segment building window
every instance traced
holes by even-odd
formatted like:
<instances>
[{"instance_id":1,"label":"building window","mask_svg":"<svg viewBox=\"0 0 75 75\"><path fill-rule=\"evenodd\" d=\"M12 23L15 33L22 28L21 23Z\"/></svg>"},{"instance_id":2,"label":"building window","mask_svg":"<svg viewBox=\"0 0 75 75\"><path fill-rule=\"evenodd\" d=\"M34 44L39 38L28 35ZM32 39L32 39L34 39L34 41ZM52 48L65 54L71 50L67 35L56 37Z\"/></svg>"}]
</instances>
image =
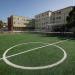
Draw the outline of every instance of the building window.
<instances>
[{"instance_id":1,"label":"building window","mask_svg":"<svg viewBox=\"0 0 75 75\"><path fill-rule=\"evenodd\" d=\"M61 19L61 16L57 17L55 18L57 19Z\"/></svg>"},{"instance_id":2,"label":"building window","mask_svg":"<svg viewBox=\"0 0 75 75\"><path fill-rule=\"evenodd\" d=\"M49 15L49 13L46 14Z\"/></svg>"},{"instance_id":3,"label":"building window","mask_svg":"<svg viewBox=\"0 0 75 75\"><path fill-rule=\"evenodd\" d=\"M19 21L19 18L18 19Z\"/></svg>"},{"instance_id":4,"label":"building window","mask_svg":"<svg viewBox=\"0 0 75 75\"><path fill-rule=\"evenodd\" d=\"M14 23L15 25L15 22Z\"/></svg>"},{"instance_id":5,"label":"building window","mask_svg":"<svg viewBox=\"0 0 75 75\"><path fill-rule=\"evenodd\" d=\"M26 19L22 19L25 21L26 21Z\"/></svg>"},{"instance_id":6,"label":"building window","mask_svg":"<svg viewBox=\"0 0 75 75\"><path fill-rule=\"evenodd\" d=\"M55 18L52 19L55 20Z\"/></svg>"},{"instance_id":7,"label":"building window","mask_svg":"<svg viewBox=\"0 0 75 75\"><path fill-rule=\"evenodd\" d=\"M48 24L48 22L45 23Z\"/></svg>"},{"instance_id":8,"label":"building window","mask_svg":"<svg viewBox=\"0 0 75 75\"><path fill-rule=\"evenodd\" d=\"M58 11L57 14L61 14L61 11Z\"/></svg>"},{"instance_id":9,"label":"building window","mask_svg":"<svg viewBox=\"0 0 75 75\"><path fill-rule=\"evenodd\" d=\"M27 23L24 23L24 25L27 25Z\"/></svg>"},{"instance_id":10,"label":"building window","mask_svg":"<svg viewBox=\"0 0 75 75\"><path fill-rule=\"evenodd\" d=\"M59 16L59 19L61 19L61 16Z\"/></svg>"},{"instance_id":11,"label":"building window","mask_svg":"<svg viewBox=\"0 0 75 75\"><path fill-rule=\"evenodd\" d=\"M44 16L44 14L41 15Z\"/></svg>"}]
</instances>

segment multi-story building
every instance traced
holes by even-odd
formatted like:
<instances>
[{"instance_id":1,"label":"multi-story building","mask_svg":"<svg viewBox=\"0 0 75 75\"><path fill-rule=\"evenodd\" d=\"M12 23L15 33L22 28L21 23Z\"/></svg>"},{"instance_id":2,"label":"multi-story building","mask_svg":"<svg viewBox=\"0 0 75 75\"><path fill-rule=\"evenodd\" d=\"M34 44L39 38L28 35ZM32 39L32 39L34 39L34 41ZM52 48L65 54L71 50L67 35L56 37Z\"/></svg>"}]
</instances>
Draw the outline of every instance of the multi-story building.
<instances>
[{"instance_id":1,"label":"multi-story building","mask_svg":"<svg viewBox=\"0 0 75 75\"><path fill-rule=\"evenodd\" d=\"M48 12L41 13L35 16L35 26L36 30L44 30L47 24L49 24L50 20L49 20L51 15L51 11L46 11Z\"/></svg>"},{"instance_id":2,"label":"multi-story building","mask_svg":"<svg viewBox=\"0 0 75 75\"><path fill-rule=\"evenodd\" d=\"M42 29L45 23L45 28L43 29L50 31L52 31L56 29L57 28L55 27L60 28L66 24L66 22L67 24L66 19L70 12L73 8L73 6L69 6L71 7L67 7L53 12L50 11L43 13L40 14L35 16L36 21L35 25L36 24L35 26L37 30L39 28L40 29L41 28ZM42 14L46 14L45 13L49 14L47 16ZM44 17L44 18L43 19L43 17ZM38 26L39 26L39 27L38 28Z\"/></svg>"},{"instance_id":3,"label":"multi-story building","mask_svg":"<svg viewBox=\"0 0 75 75\"><path fill-rule=\"evenodd\" d=\"M25 29L26 29L29 22L29 18L21 16L15 16L11 15L13 16L8 17L8 30L11 31L25 31Z\"/></svg>"}]
</instances>

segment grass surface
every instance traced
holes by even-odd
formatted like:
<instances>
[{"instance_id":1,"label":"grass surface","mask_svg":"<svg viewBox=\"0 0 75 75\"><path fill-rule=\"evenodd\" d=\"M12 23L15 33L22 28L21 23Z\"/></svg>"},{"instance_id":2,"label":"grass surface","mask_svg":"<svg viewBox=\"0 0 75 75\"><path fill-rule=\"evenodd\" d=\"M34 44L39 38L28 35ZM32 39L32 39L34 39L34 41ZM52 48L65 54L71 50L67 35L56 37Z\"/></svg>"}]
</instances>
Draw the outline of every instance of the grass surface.
<instances>
[{"instance_id":1,"label":"grass surface","mask_svg":"<svg viewBox=\"0 0 75 75\"><path fill-rule=\"evenodd\" d=\"M53 46L49 46L49 47L42 48L37 50L26 53L19 55L9 58L10 60L11 61L16 64L26 66L43 66L48 65L54 63L59 60L63 57L63 52L57 48ZM27 49L25 48L27 47L23 47L23 50ZM12 53L12 52L13 51L9 52ZM15 50L14 54L16 52ZM37 45L37 44L36 43L36 45ZM29 45L28 44L28 46L29 46ZM13 50L14 50L14 49L13 48ZM17 49L16 48L16 50L17 50ZM19 50L20 50L20 49L19 48ZM22 60L23 59L25 60ZM20 61L22 62L19 62Z\"/></svg>"},{"instance_id":2,"label":"grass surface","mask_svg":"<svg viewBox=\"0 0 75 75\"><path fill-rule=\"evenodd\" d=\"M69 40L59 44L58 45L65 49L66 53L67 51L68 57L62 64L61 64L57 66L50 69L38 70L30 71L26 70L16 69L7 65L8 64L5 64L3 60L0 60L0 75L75 75L75 40L70 40L69 38ZM24 34L6 34L0 35L0 58L2 58L2 56L5 50L10 47L17 44L28 42L44 42L43 44L40 43L39 45L39 43L35 44L23 45L13 48L12 50L7 53L7 55L9 55L20 52L33 48L40 47L38 46L46 45L44 43L53 43L59 41L63 40L65 38L53 37L45 37L38 34L32 34L26 33ZM35 66L46 65L51 64L59 60L63 57L63 54L58 48L51 46L47 47L44 48L40 49L39 49L35 51L33 51L26 53L16 56L9 58L8 59L14 63L21 65L28 66Z\"/></svg>"}]
</instances>

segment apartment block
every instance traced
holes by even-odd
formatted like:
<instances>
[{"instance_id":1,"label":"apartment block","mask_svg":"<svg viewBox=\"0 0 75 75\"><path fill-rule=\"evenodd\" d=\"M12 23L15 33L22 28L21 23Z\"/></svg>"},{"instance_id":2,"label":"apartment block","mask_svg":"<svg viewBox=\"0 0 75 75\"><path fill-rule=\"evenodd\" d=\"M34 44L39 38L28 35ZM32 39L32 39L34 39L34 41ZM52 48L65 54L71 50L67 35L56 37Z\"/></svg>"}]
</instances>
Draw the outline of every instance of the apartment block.
<instances>
[{"instance_id":1,"label":"apartment block","mask_svg":"<svg viewBox=\"0 0 75 75\"><path fill-rule=\"evenodd\" d=\"M29 22L29 18L21 16L15 16L11 15L13 16L8 17L8 30L11 31L25 31L25 29L26 29Z\"/></svg>"},{"instance_id":2,"label":"apartment block","mask_svg":"<svg viewBox=\"0 0 75 75\"><path fill-rule=\"evenodd\" d=\"M35 16L36 23L35 24L36 29L43 29L44 26L44 30L52 31L56 28L54 27L60 28L66 24L66 22L67 24L66 19L70 12L73 8L73 6L69 6L71 7L67 7L56 11L49 11L39 14ZM44 14L46 15L43 15Z\"/></svg>"},{"instance_id":3,"label":"apartment block","mask_svg":"<svg viewBox=\"0 0 75 75\"><path fill-rule=\"evenodd\" d=\"M50 21L51 11L46 11L48 12L41 13L35 16L35 26L36 30L44 30L45 29L47 24L49 24Z\"/></svg>"}]
</instances>

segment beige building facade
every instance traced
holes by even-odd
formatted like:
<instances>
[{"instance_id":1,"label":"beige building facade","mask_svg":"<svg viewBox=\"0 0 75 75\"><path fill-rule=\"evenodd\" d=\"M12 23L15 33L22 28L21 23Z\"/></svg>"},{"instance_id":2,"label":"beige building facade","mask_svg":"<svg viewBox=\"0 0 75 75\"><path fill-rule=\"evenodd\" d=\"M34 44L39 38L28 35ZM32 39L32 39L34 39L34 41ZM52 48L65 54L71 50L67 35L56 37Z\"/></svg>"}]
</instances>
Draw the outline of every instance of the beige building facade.
<instances>
[{"instance_id":1,"label":"beige building facade","mask_svg":"<svg viewBox=\"0 0 75 75\"><path fill-rule=\"evenodd\" d=\"M50 21L49 20L51 15L51 11L46 11L48 12L41 13L35 16L35 26L36 30L41 30L45 29L46 25L49 24Z\"/></svg>"},{"instance_id":2,"label":"beige building facade","mask_svg":"<svg viewBox=\"0 0 75 75\"><path fill-rule=\"evenodd\" d=\"M45 22L45 28L44 28L45 30L48 30L48 31L53 31L54 28L57 27L60 28L61 26L64 26L67 22L66 22L66 19L70 12L73 9L73 6L68 7L55 11L52 12L52 11L49 11L44 13L42 13L35 16L35 20L36 20L35 27L36 29L40 29L40 28L43 29L43 27ZM45 13L49 14L46 16L46 14ZM43 20L43 16L45 20ZM45 15L42 15L42 14L45 14ZM42 16L41 15L42 15ZM38 26L39 26L39 27Z\"/></svg>"},{"instance_id":3,"label":"beige building facade","mask_svg":"<svg viewBox=\"0 0 75 75\"><path fill-rule=\"evenodd\" d=\"M9 17L8 20L8 30L11 31L24 31L26 28L29 22L29 18L21 16L13 16L13 15Z\"/></svg>"}]
</instances>

